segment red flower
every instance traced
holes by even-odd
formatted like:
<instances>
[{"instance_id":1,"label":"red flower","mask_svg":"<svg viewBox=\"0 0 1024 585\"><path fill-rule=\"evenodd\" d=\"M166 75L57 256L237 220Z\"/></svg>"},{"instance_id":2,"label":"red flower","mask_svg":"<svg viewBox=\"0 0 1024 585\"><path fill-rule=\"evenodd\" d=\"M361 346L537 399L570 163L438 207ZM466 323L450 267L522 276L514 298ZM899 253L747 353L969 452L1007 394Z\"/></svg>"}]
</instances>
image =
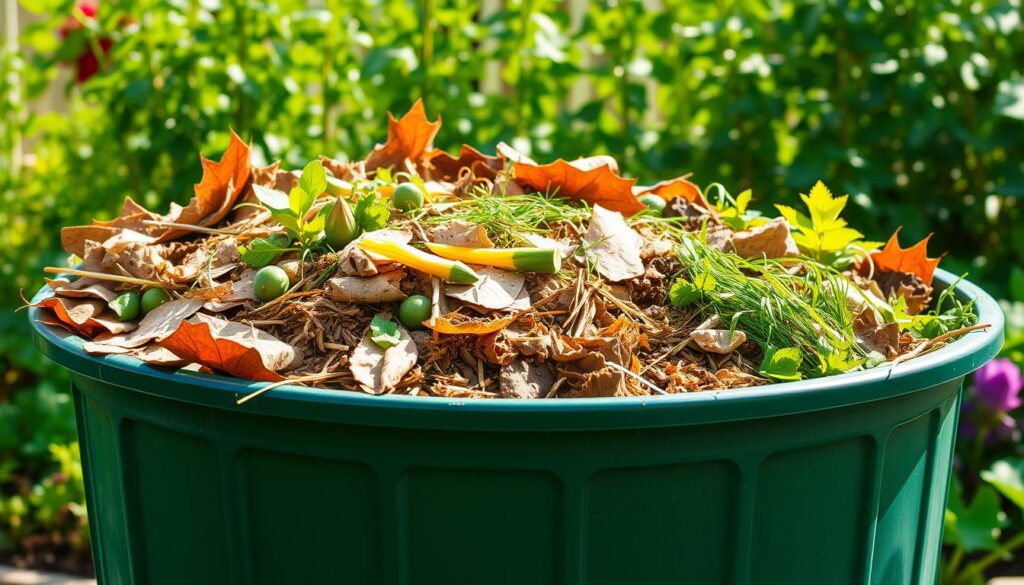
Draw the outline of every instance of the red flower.
<instances>
[{"instance_id":1,"label":"red flower","mask_svg":"<svg viewBox=\"0 0 1024 585\"><path fill-rule=\"evenodd\" d=\"M95 54L92 43L85 43L83 50L74 60L76 71L76 79L77 83L83 83L99 71L100 67L100 55ZM74 16L69 16L58 30L59 37L64 41L74 32L82 29L82 24ZM88 20L95 20L97 12L97 3L93 0L79 0L76 5L76 9ZM102 55L108 54L113 44L111 39L105 37L98 39L97 44Z\"/></svg>"}]
</instances>

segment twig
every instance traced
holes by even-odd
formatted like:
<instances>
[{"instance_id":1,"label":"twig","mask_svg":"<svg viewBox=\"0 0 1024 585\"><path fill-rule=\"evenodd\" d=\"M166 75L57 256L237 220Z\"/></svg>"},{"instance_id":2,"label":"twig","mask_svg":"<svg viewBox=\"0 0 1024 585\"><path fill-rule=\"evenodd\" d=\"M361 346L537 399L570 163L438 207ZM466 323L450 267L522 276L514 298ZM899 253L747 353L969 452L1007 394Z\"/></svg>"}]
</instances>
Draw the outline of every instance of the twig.
<instances>
[{"instance_id":1,"label":"twig","mask_svg":"<svg viewBox=\"0 0 1024 585\"><path fill-rule=\"evenodd\" d=\"M606 365L610 366L616 369L642 383L652 389L661 394L667 395L667 392L639 375L620 365L611 361L607 361Z\"/></svg>"},{"instance_id":2,"label":"twig","mask_svg":"<svg viewBox=\"0 0 1024 585\"><path fill-rule=\"evenodd\" d=\"M188 231L213 235L241 235L246 232L235 230L231 230L220 228L211 228L189 224L151 220L143 220L141 224L156 227L165 227Z\"/></svg>"},{"instance_id":3,"label":"twig","mask_svg":"<svg viewBox=\"0 0 1024 585\"><path fill-rule=\"evenodd\" d=\"M926 341L913 350L894 359L890 364L889 372L887 377L891 377L896 365L918 356L948 339L970 332L989 328L991 324L978 324L971 326L965 327L952 331L948 332Z\"/></svg>"},{"instance_id":4,"label":"twig","mask_svg":"<svg viewBox=\"0 0 1024 585\"><path fill-rule=\"evenodd\" d=\"M93 278L99 280L105 280L156 288L170 289L181 288L158 281L103 273L70 268L54 267L44 267L42 272L56 274L69 274L77 276Z\"/></svg>"},{"instance_id":5,"label":"twig","mask_svg":"<svg viewBox=\"0 0 1024 585\"><path fill-rule=\"evenodd\" d=\"M241 405L252 399L262 395L271 390L284 385L321 381L329 379L344 377L347 374L343 372L334 372L330 373L320 373L292 378L288 378L275 382L269 383L261 388L251 393L236 400L236 405Z\"/></svg>"}]
</instances>

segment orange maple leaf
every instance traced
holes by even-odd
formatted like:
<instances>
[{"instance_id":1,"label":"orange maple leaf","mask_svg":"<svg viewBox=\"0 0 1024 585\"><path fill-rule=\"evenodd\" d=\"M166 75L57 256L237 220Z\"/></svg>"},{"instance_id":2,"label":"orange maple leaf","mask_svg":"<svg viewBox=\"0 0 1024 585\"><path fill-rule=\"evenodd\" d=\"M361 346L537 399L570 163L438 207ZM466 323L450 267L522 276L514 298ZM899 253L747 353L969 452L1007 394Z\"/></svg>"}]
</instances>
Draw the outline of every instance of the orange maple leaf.
<instances>
[{"instance_id":1,"label":"orange maple leaf","mask_svg":"<svg viewBox=\"0 0 1024 585\"><path fill-rule=\"evenodd\" d=\"M687 180L693 173L688 173L677 178L665 180L650 186L642 186L634 187L633 191L637 197L649 194L656 195L668 201L679 196L690 203L696 204L707 210L713 210L712 206L708 203L699 187Z\"/></svg>"},{"instance_id":2,"label":"orange maple leaf","mask_svg":"<svg viewBox=\"0 0 1024 585\"><path fill-rule=\"evenodd\" d=\"M427 120L422 99L418 99L404 116L399 121L389 112L389 125L387 142L376 146L365 161L365 170L370 171L383 167L399 167L407 160L417 163L431 147L433 140L442 125L440 115L434 123Z\"/></svg>"},{"instance_id":3,"label":"orange maple leaf","mask_svg":"<svg viewBox=\"0 0 1024 585\"><path fill-rule=\"evenodd\" d=\"M926 284L932 284L934 272L942 258L927 258L927 244L932 234L930 234L918 243L906 249L900 247L898 239L899 229L897 229L888 241L884 248L871 254L871 259L876 270L884 270L914 274L920 278Z\"/></svg>"},{"instance_id":4,"label":"orange maple leaf","mask_svg":"<svg viewBox=\"0 0 1024 585\"><path fill-rule=\"evenodd\" d=\"M202 226L208 226L216 224L230 211L237 199L245 189L251 173L250 160L251 146L246 144L232 130L230 144L219 162L215 162L200 155L203 172L202 180L194 186L195 195L186 207L182 208L173 206L170 213L162 217L164 221ZM158 241L167 241L188 233L182 230L170 229L159 235Z\"/></svg>"},{"instance_id":5,"label":"orange maple leaf","mask_svg":"<svg viewBox=\"0 0 1024 585\"><path fill-rule=\"evenodd\" d=\"M486 155L468 145L463 144L459 152L458 158L454 157L443 150L433 150L426 154L425 161L430 167L429 178L433 180L449 181L453 182L457 180L463 168L470 168L476 177L484 177L492 180L504 166L504 157Z\"/></svg>"},{"instance_id":6,"label":"orange maple leaf","mask_svg":"<svg viewBox=\"0 0 1024 585\"><path fill-rule=\"evenodd\" d=\"M633 193L632 189L635 179L625 179L614 173L610 165L604 164L588 170L583 170L563 160L559 159L552 163L544 165L536 165L517 161L514 168L515 180L520 184L542 192L557 192L558 196L577 199L628 215L631 215L646 208Z\"/></svg>"}]
</instances>

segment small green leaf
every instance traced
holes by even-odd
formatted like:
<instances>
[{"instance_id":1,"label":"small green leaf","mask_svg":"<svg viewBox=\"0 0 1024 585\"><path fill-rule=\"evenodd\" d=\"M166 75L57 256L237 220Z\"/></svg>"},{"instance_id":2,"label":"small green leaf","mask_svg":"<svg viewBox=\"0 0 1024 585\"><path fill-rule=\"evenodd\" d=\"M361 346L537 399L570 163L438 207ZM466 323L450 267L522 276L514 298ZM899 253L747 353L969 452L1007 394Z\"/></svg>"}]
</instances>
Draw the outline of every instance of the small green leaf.
<instances>
[{"instance_id":1,"label":"small green leaf","mask_svg":"<svg viewBox=\"0 0 1024 585\"><path fill-rule=\"evenodd\" d=\"M776 204L775 206L782 216L792 226L799 229L811 229L812 225L810 219L805 215L790 206Z\"/></svg>"},{"instance_id":2,"label":"small green leaf","mask_svg":"<svg viewBox=\"0 0 1024 585\"><path fill-rule=\"evenodd\" d=\"M983 485L979 487L969 505L964 502L962 491L959 481L955 479L951 482L945 524L944 539L946 543L959 546L966 552L994 550L999 545L998 540L1002 528L1008 524L1008 520L1001 508L998 494L990 485Z\"/></svg>"},{"instance_id":3,"label":"small green leaf","mask_svg":"<svg viewBox=\"0 0 1024 585\"><path fill-rule=\"evenodd\" d=\"M270 264L283 253L292 249L288 247L291 239L281 233L267 238L257 238L253 240L246 246L239 246L238 249L242 262L254 268L261 268Z\"/></svg>"},{"instance_id":4,"label":"small green leaf","mask_svg":"<svg viewBox=\"0 0 1024 585\"><path fill-rule=\"evenodd\" d=\"M288 209L279 211L272 211L272 217L279 223L290 231L296 238L301 232L297 217Z\"/></svg>"},{"instance_id":5,"label":"small green leaf","mask_svg":"<svg viewBox=\"0 0 1024 585\"><path fill-rule=\"evenodd\" d=\"M737 211L739 215L745 214L752 199L752 190L748 188L740 193L736 198L735 205Z\"/></svg>"},{"instance_id":6,"label":"small green leaf","mask_svg":"<svg viewBox=\"0 0 1024 585\"><path fill-rule=\"evenodd\" d=\"M387 224L390 214L387 203L383 200L375 193L371 193L360 198L356 204L353 213L357 223L364 231L373 231L384 228Z\"/></svg>"},{"instance_id":7,"label":"small green leaf","mask_svg":"<svg viewBox=\"0 0 1024 585\"><path fill-rule=\"evenodd\" d=\"M794 347L778 348L769 348L765 351L765 355L759 369L760 375L781 381L795 381L801 379L800 367L802 359L799 349Z\"/></svg>"},{"instance_id":8,"label":"small green leaf","mask_svg":"<svg viewBox=\"0 0 1024 585\"><path fill-rule=\"evenodd\" d=\"M714 289L717 283L711 272L706 272L697 276L694 280L694 286L700 291L705 293L710 292Z\"/></svg>"},{"instance_id":9,"label":"small green leaf","mask_svg":"<svg viewBox=\"0 0 1024 585\"><path fill-rule=\"evenodd\" d=\"M672 305L678 308L683 308L699 300L701 296L700 290L690 282L682 278L678 278L672 285L669 291L669 300Z\"/></svg>"},{"instance_id":10,"label":"small green leaf","mask_svg":"<svg viewBox=\"0 0 1024 585\"><path fill-rule=\"evenodd\" d=\"M276 211L289 209L289 199L288 195L281 191L256 184L252 184L252 188L255 196L263 205L269 209Z\"/></svg>"},{"instance_id":11,"label":"small green leaf","mask_svg":"<svg viewBox=\"0 0 1024 585\"><path fill-rule=\"evenodd\" d=\"M370 326L370 339L381 348L386 349L391 347L399 342L401 338L398 328L398 324L394 321L385 318L380 315L375 315L371 321Z\"/></svg>"},{"instance_id":12,"label":"small green leaf","mask_svg":"<svg viewBox=\"0 0 1024 585\"><path fill-rule=\"evenodd\" d=\"M317 214L317 216L312 220L306 223L303 227L303 234L307 236L314 236L320 233L324 229L326 217L322 214Z\"/></svg>"},{"instance_id":13,"label":"small green leaf","mask_svg":"<svg viewBox=\"0 0 1024 585\"><path fill-rule=\"evenodd\" d=\"M1009 458L996 461L991 465L989 469L981 472L981 477L993 486L1005 497L1022 510L1024 510L1024 458Z\"/></svg>"},{"instance_id":14,"label":"small green leaf","mask_svg":"<svg viewBox=\"0 0 1024 585\"><path fill-rule=\"evenodd\" d=\"M293 187L288 196L289 204L289 209L298 217L304 217L314 201L314 196L300 187Z\"/></svg>"},{"instance_id":15,"label":"small green leaf","mask_svg":"<svg viewBox=\"0 0 1024 585\"><path fill-rule=\"evenodd\" d=\"M298 186L308 194L314 200L318 196L327 190L327 179L326 172L320 160L313 160L304 167L300 177ZM303 208L308 212L309 206Z\"/></svg>"}]
</instances>

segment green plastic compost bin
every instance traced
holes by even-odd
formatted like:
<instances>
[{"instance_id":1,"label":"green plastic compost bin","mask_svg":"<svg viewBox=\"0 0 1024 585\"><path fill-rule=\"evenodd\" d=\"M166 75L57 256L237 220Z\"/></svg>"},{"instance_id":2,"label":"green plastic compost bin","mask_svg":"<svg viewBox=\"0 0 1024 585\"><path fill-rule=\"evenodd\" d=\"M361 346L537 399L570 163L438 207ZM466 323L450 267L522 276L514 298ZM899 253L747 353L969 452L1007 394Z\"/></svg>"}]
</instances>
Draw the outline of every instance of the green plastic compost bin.
<instances>
[{"instance_id":1,"label":"green plastic compost bin","mask_svg":"<svg viewBox=\"0 0 1024 585\"><path fill-rule=\"evenodd\" d=\"M227 377L164 372L123 356L93 357L82 351L82 340L39 323L32 309L35 343L50 359L70 370L84 466L95 562L100 583L177 584L549 584L932 584L935 579L962 381L998 351L1002 341L1002 316L996 303L977 287L961 281L957 295L975 300L980 322L992 324L930 354L890 367L827 378L755 388L640 398L541 400L454 400L282 387L240 407L234 401L262 385ZM937 272L939 287L955 280L948 272Z\"/></svg>"}]
</instances>

